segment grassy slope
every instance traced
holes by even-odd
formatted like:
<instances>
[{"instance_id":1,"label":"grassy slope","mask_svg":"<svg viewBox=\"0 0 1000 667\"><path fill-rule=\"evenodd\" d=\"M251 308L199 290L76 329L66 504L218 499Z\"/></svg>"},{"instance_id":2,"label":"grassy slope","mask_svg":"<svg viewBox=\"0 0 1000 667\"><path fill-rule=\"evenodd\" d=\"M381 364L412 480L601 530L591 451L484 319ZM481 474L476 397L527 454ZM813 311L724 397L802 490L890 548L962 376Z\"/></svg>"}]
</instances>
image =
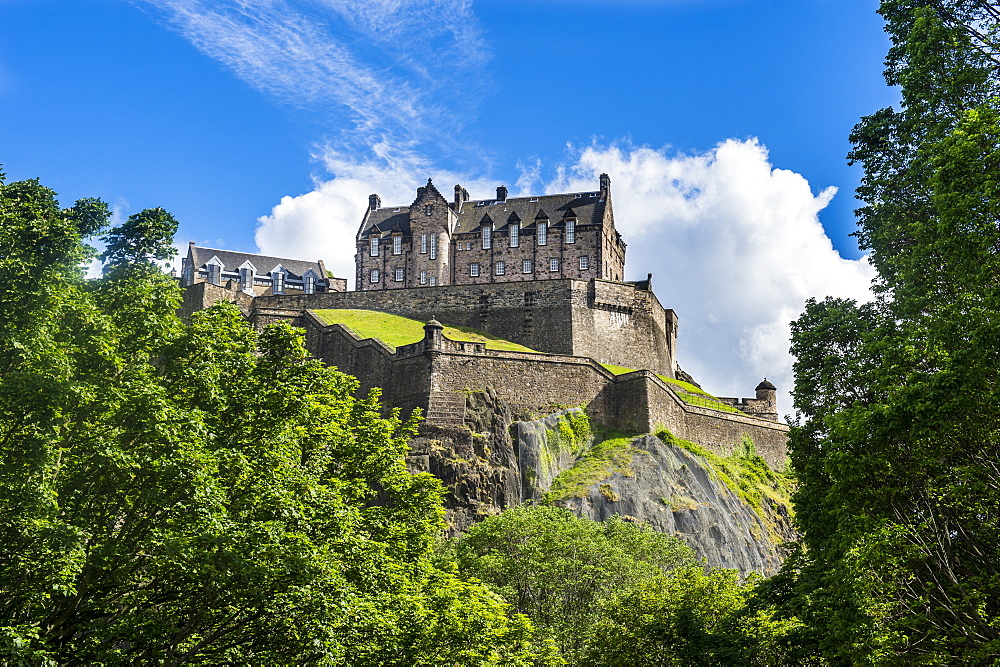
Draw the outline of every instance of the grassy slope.
<instances>
[{"instance_id":1,"label":"grassy slope","mask_svg":"<svg viewBox=\"0 0 1000 667\"><path fill-rule=\"evenodd\" d=\"M682 400L689 404L737 414L743 414L741 411L725 403L720 402L717 398L697 386L687 382L670 378L663 375L657 375L661 380L673 386ZM617 375L633 372L634 369L608 364L601 364L607 369Z\"/></svg>"},{"instance_id":2,"label":"grassy slope","mask_svg":"<svg viewBox=\"0 0 1000 667\"><path fill-rule=\"evenodd\" d=\"M326 324L341 324L351 329L361 338L378 338L393 348L421 341L424 336L424 323L419 321L378 311L346 309L324 309L311 311ZM485 343L488 349L530 352L535 351L523 346L470 328L445 326L443 333L449 339L459 341Z\"/></svg>"}]
</instances>

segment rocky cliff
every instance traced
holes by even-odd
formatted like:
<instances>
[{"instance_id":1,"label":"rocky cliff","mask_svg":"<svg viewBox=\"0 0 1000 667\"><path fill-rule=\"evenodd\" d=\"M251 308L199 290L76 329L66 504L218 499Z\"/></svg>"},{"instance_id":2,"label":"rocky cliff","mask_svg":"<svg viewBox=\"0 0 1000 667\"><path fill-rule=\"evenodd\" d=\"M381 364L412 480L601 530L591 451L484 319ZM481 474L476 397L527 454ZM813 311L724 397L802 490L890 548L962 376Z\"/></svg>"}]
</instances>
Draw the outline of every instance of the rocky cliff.
<instances>
[{"instance_id":1,"label":"rocky cliff","mask_svg":"<svg viewBox=\"0 0 1000 667\"><path fill-rule=\"evenodd\" d=\"M594 432L582 409L570 408L536 419L516 421L510 410L492 391L469 393L466 408L466 428L424 427L412 444L410 469L429 471L444 482L449 492L446 502L451 533L458 533L482 518L523 502L549 503L568 507L581 516L602 520L618 514L632 521L647 522L659 531L681 537L712 565L772 575L782 561L779 544L793 538L788 497L791 485L785 477L768 469L747 441L739 451L722 458L664 432L637 436Z\"/></svg>"}]
</instances>

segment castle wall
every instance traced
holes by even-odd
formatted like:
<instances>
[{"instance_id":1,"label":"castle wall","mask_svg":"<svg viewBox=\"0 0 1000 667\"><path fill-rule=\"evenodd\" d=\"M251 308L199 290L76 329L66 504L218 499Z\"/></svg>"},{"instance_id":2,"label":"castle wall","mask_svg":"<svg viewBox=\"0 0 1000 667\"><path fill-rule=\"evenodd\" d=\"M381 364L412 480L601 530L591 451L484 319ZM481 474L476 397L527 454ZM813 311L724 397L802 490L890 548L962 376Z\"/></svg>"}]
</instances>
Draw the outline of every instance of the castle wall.
<instances>
[{"instance_id":1,"label":"castle wall","mask_svg":"<svg viewBox=\"0 0 1000 667\"><path fill-rule=\"evenodd\" d=\"M197 311L202 310L223 301L235 303L244 315L249 315L254 303L254 297L242 291L235 281L229 280L222 285L216 285L205 282L196 283L185 288L182 294L182 303L178 313L181 317L187 317Z\"/></svg>"},{"instance_id":2,"label":"castle wall","mask_svg":"<svg viewBox=\"0 0 1000 667\"><path fill-rule=\"evenodd\" d=\"M258 307L314 309L367 309L387 312L422 321L436 319L448 325L473 327L542 352L590 357L599 362L634 368L648 368L673 378L675 370L676 318L672 311L665 311L652 293L627 283L562 279L493 284L451 285L442 287L261 297L256 300Z\"/></svg>"},{"instance_id":3,"label":"castle wall","mask_svg":"<svg viewBox=\"0 0 1000 667\"><path fill-rule=\"evenodd\" d=\"M491 388L520 415L541 415L566 406L583 405L595 421L627 432L646 433L665 426L678 437L692 441L720 454L729 454L745 434L753 438L759 454L773 467L784 465L787 425L688 405L682 401L670 387L648 370L615 376L591 359L573 356L488 350L480 343L450 341L428 326L425 340L393 350L378 340L358 338L353 332L339 325L324 326L313 314L304 315L309 350L325 362L361 379L361 392L381 386L383 404L402 408L405 414L417 406L426 411L435 396L461 396L465 392ZM259 309L254 318L257 324L294 317L295 310Z\"/></svg>"}]
</instances>

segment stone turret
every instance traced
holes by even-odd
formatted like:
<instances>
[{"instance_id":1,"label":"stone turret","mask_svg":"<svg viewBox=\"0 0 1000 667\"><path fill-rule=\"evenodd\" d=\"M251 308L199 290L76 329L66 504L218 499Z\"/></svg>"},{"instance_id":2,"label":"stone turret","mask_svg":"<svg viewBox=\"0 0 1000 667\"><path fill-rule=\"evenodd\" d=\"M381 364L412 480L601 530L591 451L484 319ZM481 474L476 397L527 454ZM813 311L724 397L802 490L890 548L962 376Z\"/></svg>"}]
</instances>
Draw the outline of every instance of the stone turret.
<instances>
[{"instance_id":1,"label":"stone turret","mask_svg":"<svg viewBox=\"0 0 1000 667\"><path fill-rule=\"evenodd\" d=\"M774 410L776 406L776 387L765 378L755 389L757 400L765 402Z\"/></svg>"}]
</instances>

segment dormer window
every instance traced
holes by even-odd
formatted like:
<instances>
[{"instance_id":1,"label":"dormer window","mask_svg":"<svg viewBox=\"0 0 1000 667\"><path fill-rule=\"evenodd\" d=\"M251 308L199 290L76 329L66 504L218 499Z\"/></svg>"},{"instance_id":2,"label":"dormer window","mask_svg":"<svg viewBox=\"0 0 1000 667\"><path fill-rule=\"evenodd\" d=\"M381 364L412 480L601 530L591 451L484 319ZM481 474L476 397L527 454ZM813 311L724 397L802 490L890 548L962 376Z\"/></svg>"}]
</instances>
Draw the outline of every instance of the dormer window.
<instances>
[{"instance_id":1,"label":"dormer window","mask_svg":"<svg viewBox=\"0 0 1000 667\"><path fill-rule=\"evenodd\" d=\"M283 294L285 290L285 275L280 269L272 272L272 294Z\"/></svg>"},{"instance_id":2,"label":"dormer window","mask_svg":"<svg viewBox=\"0 0 1000 667\"><path fill-rule=\"evenodd\" d=\"M212 263L207 264L208 282L214 285L221 285L221 271L222 267L218 264Z\"/></svg>"},{"instance_id":3,"label":"dormer window","mask_svg":"<svg viewBox=\"0 0 1000 667\"><path fill-rule=\"evenodd\" d=\"M393 238L393 255L400 255L402 252L402 236L396 234Z\"/></svg>"},{"instance_id":4,"label":"dormer window","mask_svg":"<svg viewBox=\"0 0 1000 667\"><path fill-rule=\"evenodd\" d=\"M492 239L492 227L483 227L482 232L482 249L491 249Z\"/></svg>"},{"instance_id":5,"label":"dormer window","mask_svg":"<svg viewBox=\"0 0 1000 667\"><path fill-rule=\"evenodd\" d=\"M254 279L254 272L252 268L246 267L241 267L239 270L240 282L241 290L250 291L253 289Z\"/></svg>"},{"instance_id":6,"label":"dormer window","mask_svg":"<svg viewBox=\"0 0 1000 667\"><path fill-rule=\"evenodd\" d=\"M376 236L370 239L370 256L375 257L379 256L379 240Z\"/></svg>"},{"instance_id":7,"label":"dormer window","mask_svg":"<svg viewBox=\"0 0 1000 667\"><path fill-rule=\"evenodd\" d=\"M547 233L548 223L544 221L539 221L537 224L537 244L541 246L547 245Z\"/></svg>"},{"instance_id":8,"label":"dormer window","mask_svg":"<svg viewBox=\"0 0 1000 667\"><path fill-rule=\"evenodd\" d=\"M519 238L520 224L514 223L509 226L509 245L512 249L519 246Z\"/></svg>"},{"instance_id":9,"label":"dormer window","mask_svg":"<svg viewBox=\"0 0 1000 667\"><path fill-rule=\"evenodd\" d=\"M575 243L575 219L567 219L565 222L565 243L570 244Z\"/></svg>"},{"instance_id":10,"label":"dormer window","mask_svg":"<svg viewBox=\"0 0 1000 667\"><path fill-rule=\"evenodd\" d=\"M310 273L303 277L303 290L305 294L311 294L315 293L316 289L316 277Z\"/></svg>"}]
</instances>

